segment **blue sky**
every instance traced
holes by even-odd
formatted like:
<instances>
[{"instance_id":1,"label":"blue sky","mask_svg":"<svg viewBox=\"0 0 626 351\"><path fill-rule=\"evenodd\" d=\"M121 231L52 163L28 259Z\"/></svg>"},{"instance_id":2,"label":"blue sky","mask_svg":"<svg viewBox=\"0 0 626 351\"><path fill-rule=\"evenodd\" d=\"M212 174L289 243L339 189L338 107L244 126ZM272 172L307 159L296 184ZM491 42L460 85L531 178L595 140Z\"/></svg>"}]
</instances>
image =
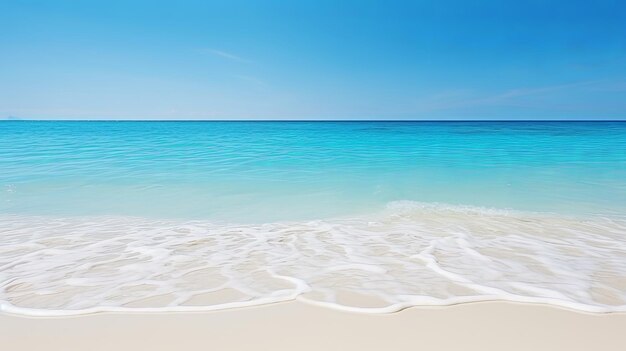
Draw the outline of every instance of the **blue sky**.
<instances>
[{"instance_id":1,"label":"blue sky","mask_svg":"<svg viewBox=\"0 0 626 351\"><path fill-rule=\"evenodd\" d=\"M626 119L626 1L300 1L286 2L262 1L0 1L0 117L67 119Z\"/></svg>"}]
</instances>

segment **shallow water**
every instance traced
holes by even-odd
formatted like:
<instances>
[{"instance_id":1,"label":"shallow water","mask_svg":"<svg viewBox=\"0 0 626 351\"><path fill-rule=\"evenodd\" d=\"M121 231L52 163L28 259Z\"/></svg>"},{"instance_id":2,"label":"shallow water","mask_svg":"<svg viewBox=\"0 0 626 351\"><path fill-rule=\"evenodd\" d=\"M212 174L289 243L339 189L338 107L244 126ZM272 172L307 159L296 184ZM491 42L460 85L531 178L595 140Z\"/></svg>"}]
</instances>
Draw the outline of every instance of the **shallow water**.
<instances>
[{"instance_id":1,"label":"shallow water","mask_svg":"<svg viewBox=\"0 0 626 351\"><path fill-rule=\"evenodd\" d=\"M414 305L430 305L494 299L548 303L592 312L625 311L626 306L626 122L1 122L0 127L0 304L2 310L35 315L83 313L92 311L128 309L173 310L215 309L298 298L327 306L369 312L387 312Z\"/></svg>"}]
</instances>

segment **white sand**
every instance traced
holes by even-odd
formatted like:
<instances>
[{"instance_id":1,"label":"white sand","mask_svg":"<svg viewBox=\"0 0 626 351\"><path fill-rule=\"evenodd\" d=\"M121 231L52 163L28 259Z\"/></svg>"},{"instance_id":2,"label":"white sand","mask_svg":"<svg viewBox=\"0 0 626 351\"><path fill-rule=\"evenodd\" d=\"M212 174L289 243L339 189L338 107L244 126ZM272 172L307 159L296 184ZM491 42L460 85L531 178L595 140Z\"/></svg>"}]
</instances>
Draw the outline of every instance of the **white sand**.
<instances>
[{"instance_id":1,"label":"white sand","mask_svg":"<svg viewBox=\"0 0 626 351\"><path fill-rule=\"evenodd\" d=\"M64 318L29 318L0 314L0 349L9 351L32 350L230 350L512 350L626 350L626 313L587 314L545 306L495 302L466 304L449 307L413 308L388 315L368 315L336 311L296 302L204 313L170 313L154 314L106 313Z\"/></svg>"}]
</instances>

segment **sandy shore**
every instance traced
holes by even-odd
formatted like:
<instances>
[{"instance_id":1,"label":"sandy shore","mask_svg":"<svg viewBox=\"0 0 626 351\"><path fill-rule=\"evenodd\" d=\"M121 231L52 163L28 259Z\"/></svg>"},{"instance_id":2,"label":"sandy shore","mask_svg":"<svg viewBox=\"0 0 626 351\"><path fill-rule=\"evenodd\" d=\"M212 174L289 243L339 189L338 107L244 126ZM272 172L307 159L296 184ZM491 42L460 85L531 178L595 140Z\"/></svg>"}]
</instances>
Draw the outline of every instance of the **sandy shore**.
<instances>
[{"instance_id":1,"label":"sandy shore","mask_svg":"<svg viewBox=\"0 0 626 351\"><path fill-rule=\"evenodd\" d=\"M598 350L623 350L626 343L626 314L591 315L545 306L494 302L468 304L439 308L414 308L388 315L368 315L342 312L295 302L214 312L202 313L126 314L109 313L63 318L29 318L0 314L0 344L3 350L120 350L373 350Z\"/></svg>"}]
</instances>

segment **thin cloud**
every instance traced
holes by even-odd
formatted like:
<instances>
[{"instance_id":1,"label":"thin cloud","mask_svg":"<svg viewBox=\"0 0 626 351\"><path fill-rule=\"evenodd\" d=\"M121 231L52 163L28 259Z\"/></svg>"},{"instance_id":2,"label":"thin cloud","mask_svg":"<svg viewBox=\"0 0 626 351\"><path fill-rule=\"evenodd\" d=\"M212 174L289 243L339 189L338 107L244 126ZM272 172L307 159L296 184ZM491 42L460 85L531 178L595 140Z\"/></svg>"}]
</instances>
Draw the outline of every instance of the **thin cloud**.
<instances>
[{"instance_id":1,"label":"thin cloud","mask_svg":"<svg viewBox=\"0 0 626 351\"><path fill-rule=\"evenodd\" d=\"M528 88L521 88L509 90L498 94L470 99L460 102L466 106L489 105L496 105L506 103L511 103L517 99L536 96L543 96L555 93L579 90L583 89L587 91L602 90L612 87L620 87L614 83L617 83L604 80L594 80L592 81L585 81L565 84Z\"/></svg>"},{"instance_id":2,"label":"thin cloud","mask_svg":"<svg viewBox=\"0 0 626 351\"><path fill-rule=\"evenodd\" d=\"M567 84L547 86L534 88L526 88L514 89L493 97L495 99L502 99L518 97L526 96L557 91L568 90L574 88L589 86L595 86L599 84L604 83L604 81L582 81L584 82L579 82Z\"/></svg>"},{"instance_id":3,"label":"thin cloud","mask_svg":"<svg viewBox=\"0 0 626 351\"><path fill-rule=\"evenodd\" d=\"M619 92L626 90L626 81L593 80L565 84L513 89L499 92L492 94L482 94L478 91L466 90L454 90L441 92L438 94L426 96L414 101L415 108L421 112L428 112L440 110L451 110L465 108L483 107L504 105L527 106L529 98L540 97L546 97L569 92L592 92L596 91Z\"/></svg>"},{"instance_id":4,"label":"thin cloud","mask_svg":"<svg viewBox=\"0 0 626 351\"><path fill-rule=\"evenodd\" d=\"M212 49L205 49L206 52L218 57L237 62L244 63L250 63L251 61L231 53L220 50Z\"/></svg>"}]
</instances>

